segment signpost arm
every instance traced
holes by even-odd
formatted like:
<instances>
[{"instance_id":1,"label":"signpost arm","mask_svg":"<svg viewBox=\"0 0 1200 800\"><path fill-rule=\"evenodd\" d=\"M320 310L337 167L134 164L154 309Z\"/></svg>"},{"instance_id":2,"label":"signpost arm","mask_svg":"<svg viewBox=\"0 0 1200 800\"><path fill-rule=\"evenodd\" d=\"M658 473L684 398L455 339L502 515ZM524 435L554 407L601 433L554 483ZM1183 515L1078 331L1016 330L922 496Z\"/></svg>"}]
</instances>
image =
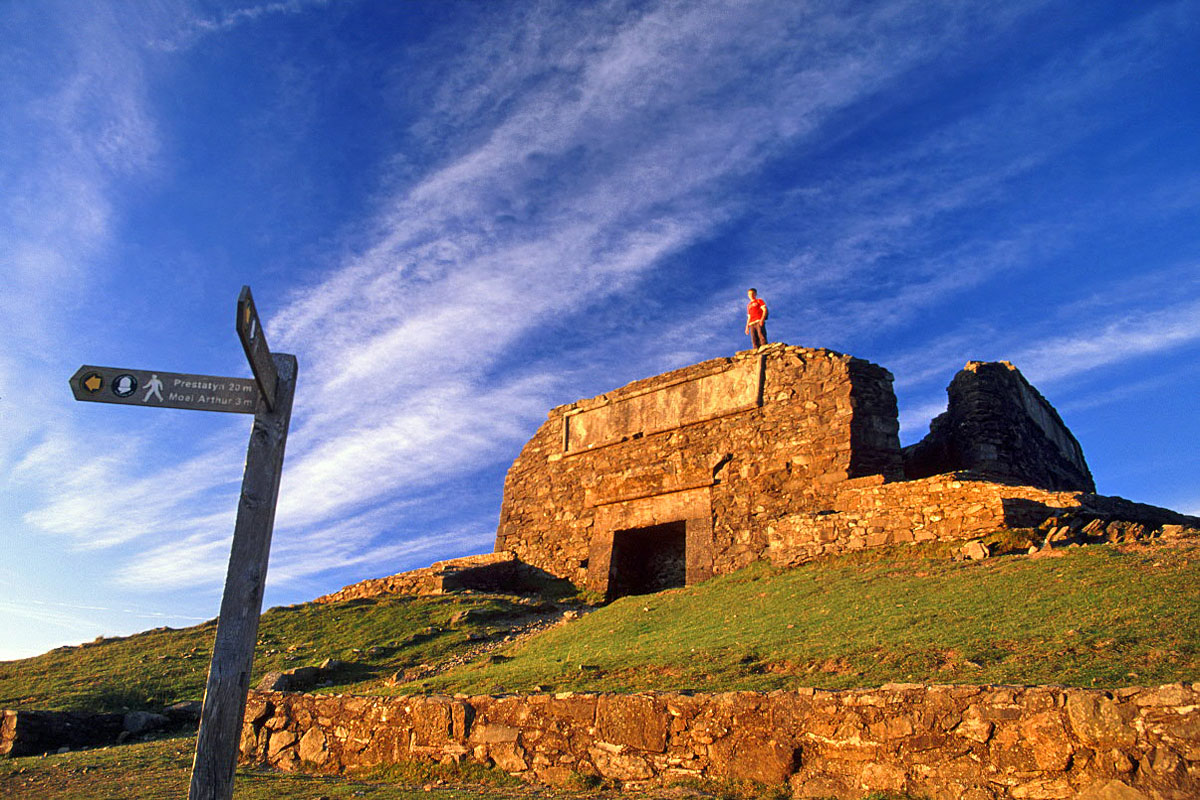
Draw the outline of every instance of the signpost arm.
<instances>
[{"instance_id":1,"label":"signpost arm","mask_svg":"<svg viewBox=\"0 0 1200 800\"><path fill-rule=\"evenodd\" d=\"M285 448L296 382L297 362L293 355L275 353L271 357L278 375L273 411L261 398L250 439L229 564L203 705L188 800L232 800L233 782L255 646Z\"/></svg>"}]
</instances>

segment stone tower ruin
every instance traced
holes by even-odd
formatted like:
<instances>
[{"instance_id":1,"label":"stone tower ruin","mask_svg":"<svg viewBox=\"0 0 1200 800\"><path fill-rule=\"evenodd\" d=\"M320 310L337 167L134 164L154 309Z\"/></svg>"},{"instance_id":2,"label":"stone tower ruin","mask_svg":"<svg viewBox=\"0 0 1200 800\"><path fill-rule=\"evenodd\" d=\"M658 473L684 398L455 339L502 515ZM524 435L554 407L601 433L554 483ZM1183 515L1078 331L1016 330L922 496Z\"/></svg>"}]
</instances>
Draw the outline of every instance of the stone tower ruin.
<instances>
[{"instance_id":1,"label":"stone tower ruin","mask_svg":"<svg viewBox=\"0 0 1200 800\"><path fill-rule=\"evenodd\" d=\"M921 478L954 470L968 469L979 473L1053 490L1095 492L1095 485L1079 444L1054 409L1011 363L971 361L953 380L947 390L949 401L947 411L932 420L928 437L904 449L904 471L908 478Z\"/></svg>"}]
</instances>

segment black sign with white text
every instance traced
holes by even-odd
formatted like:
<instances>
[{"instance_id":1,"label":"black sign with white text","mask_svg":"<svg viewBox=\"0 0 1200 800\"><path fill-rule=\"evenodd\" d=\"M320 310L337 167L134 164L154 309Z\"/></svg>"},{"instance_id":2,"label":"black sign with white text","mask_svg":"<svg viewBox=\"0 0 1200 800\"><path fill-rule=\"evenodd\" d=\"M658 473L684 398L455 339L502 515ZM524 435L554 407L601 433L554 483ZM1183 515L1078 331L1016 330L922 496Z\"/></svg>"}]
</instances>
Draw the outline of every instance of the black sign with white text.
<instances>
[{"instance_id":1,"label":"black sign with white text","mask_svg":"<svg viewBox=\"0 0 1200 800\"><path fill-rule=\"evenodd\" d=\"M119 404L253 414L260 393L256 382L250 379L83 365L69 380L76 400Z\"/></svg>"}]
</instances>

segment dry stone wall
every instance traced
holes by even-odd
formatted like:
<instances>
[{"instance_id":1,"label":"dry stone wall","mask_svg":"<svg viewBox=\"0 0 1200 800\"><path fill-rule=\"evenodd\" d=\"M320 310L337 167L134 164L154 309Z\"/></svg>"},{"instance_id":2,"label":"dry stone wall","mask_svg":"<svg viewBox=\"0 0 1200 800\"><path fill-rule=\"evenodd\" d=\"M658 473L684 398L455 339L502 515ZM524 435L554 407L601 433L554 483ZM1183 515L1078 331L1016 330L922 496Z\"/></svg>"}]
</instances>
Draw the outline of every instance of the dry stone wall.
<instances>
[{"instance_id":1,"label":"dry stone wall","mask_svg":"<svg viewBox=\"0 0 1200 800\"><path fill-rule=\"evenodd\" d=\"M135 711L123 713L103 713L79 711L56 711L25 709L0 709L0 757L17 757L122 743L129 738L160 729L173 723L183 725L198 722L201 704L184 701L163 710L163 714L146 711Z\"/></svg>"},{"instance_id":2,"label":"dry stone wall","mask_svg":"<svg viewBox=\"0 0 1200 800\"><path fill-rule=\"evenodd\" d=\"M778 566L792 566L821 557L867 548L934 541L949 542L973 539L1003 529L1044 527L1048 520L1086 541L1117 541L1147 539L1168 529L1168 534L1191 535L1200 524L1200 520L1157 507L1116 498L1078 492L1054 492L1028 486L985 480L971 472L958 472L917 480L886 483L877 476L848 481L840 485L828 509L819 514L801 513L784 516L768 527L768 558Z\"/></svg>"},{"instance_id":3,"label":"dry stone wall","mask_svg":"<svg viewBox=\"0 0 1200 800\"><path fill-rule=\"evenodd\" d=\"M72 749L114 743L125 727L123 714L100 714L88 712L56 712L32 710L2 710L0 714L0 756L25 756L51 752L60 748Z\"/></svg>"},{"instance_id":4,"label":"dry stone wall","mask_svg":"<svg viewBox=\"0 0 1200 800\"><path fill-rule=\"evenodd\" d=\"M620 554L620 532L654 527L664 553L676 547L669 542L686 539L686 568L679 569L690 585L711 575L733 571L762 556L767 551L767 529L774 520L803 509L826 508L838 482L875 473L895 480L903 475L892 375L876 365L832 351L775 344L629 384L602 396L555 408L515 461L507 476L496 546L558 577L607 592L612 557ZM629 557L646 561L646 552Z\"/></svg>"},{"instance_id":5,"label":"dry stone wall","mask_svg":"<svg viewBox=\"0 0 1200 800\"><path fill-rule=\"evenodd\" d=\"M519 567L513 552L495 552L438 562L428 567L376 579L371 579L347 586L336 592L318 597L312 602L325 603L345 601L393 594L408 595L433 595L465 589L504 591L513 586L517 579Z\"/></svg>"},{"instance_id":6,"label":"dry stone wall","mask_svg":"<svg viewBox=\"0 0 1200 800\"><path fill-rule=\"evenodd\" d=\"M887 685L882 688L844 691L805 690L708 694L577 694L458 697L360 697L251 693L240 743L243 761L265 763L285 770L308 769L337 773L353 768L414 760L487 763L532 780L561 784L573 774L597 775L635 787L692 777L748 779L768 784L788 784L797 798L858 798L873 790L904 791L938 800L1044 800L1073 797L1088 800L1189 800L1200 797L1200 684L1177 684L1154 688L1125 688L1113 692L1045 687Z\"/></svg>"}]
</instances>

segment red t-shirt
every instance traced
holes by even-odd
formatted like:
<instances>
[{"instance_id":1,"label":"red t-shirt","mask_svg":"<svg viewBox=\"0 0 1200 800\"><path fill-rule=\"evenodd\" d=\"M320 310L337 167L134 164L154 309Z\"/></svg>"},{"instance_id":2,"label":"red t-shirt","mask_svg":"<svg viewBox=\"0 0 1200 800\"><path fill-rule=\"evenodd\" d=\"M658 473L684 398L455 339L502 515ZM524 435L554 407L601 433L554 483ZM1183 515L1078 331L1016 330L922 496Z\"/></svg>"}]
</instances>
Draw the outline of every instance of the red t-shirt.
<instances>
[{"instance_id":1,"label":"red t-shirt","mask_svg":"<svg viewBox=\"0 0 1200 800\"><path fill-rule=\"evenodd\" d=\"M748 321L750 323L760 322L764 318L766 307L765 301L757 297L748 303L747 309Z\"/></svg>"}]
</instances>

